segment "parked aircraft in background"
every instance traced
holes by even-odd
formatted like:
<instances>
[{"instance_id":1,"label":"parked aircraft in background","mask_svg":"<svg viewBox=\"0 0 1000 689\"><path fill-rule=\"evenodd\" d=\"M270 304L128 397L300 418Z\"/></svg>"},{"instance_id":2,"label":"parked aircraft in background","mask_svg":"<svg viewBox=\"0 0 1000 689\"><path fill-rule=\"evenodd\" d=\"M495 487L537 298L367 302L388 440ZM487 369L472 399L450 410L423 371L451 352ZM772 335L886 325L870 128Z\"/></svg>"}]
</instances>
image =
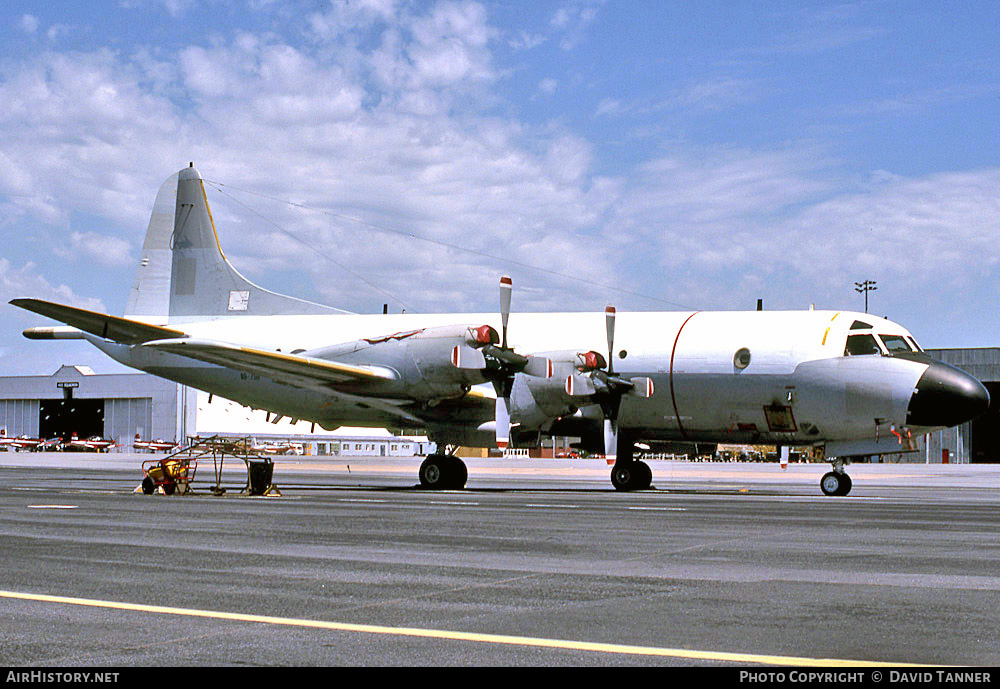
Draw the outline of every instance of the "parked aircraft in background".
<instances>
[{"instance_id":1,"label":"parked aircraft in background","mask_svg":"<svg viewBox=\"0 0 1000 689\"><path fill-rule=\"evenodd\" d=\"M0 446L13 451L33 450L43 441L39 438L35 438L24 435L16 437L12 437L0 436Z\"/></svg>"},{"instance_id":2,"label":"parked aircraft in background","mask_svg":"<svg viewBox=\"0 0 1000 689\"><path fill-rule=\"evenodd\" d=\"M178 448L179 444L175 442L167 441L160 439L149 441L145 441L141 440L140 435L137 433L133 442L133 447L138 450L148 450L154 452L171 451Z\"/></svg>"},{"instance_id":3,"label":"parked aircraft in background","mask_svg":"<svg viewBox=\"0 0 1000 689\"><path fill-rule=\"evenodd\" d=\"M274 293L250 283L233 268L221 251L200 174L191 165L167 180L157 195L124 318L34 299L15 299L10 303L69 325L27 329L29 339L83 337L120 363L258 408L332 429L342 425L423 428L445 453L427 456L418 473L426 487L459 488L466 484L467 467L450 452L458 446L534 446L545 436L577 436L583 448L615 458L611 481L619 490L647 489L653 480L649 466L633 457L636 441L662 441L822 446L834 468L820 480L824 494L846 495L852 484L843 467L852 457L913 451L917 435L970 420L986 410L990 398L980 381L925 354L905 328L886 319L845 311L656 312L552 313L511 315L512 280L500 278L500 314L359 315Z\"/></svg>"},{"instance_id":4,"label":"parked aircraft in background","mask_svg":"<svg viewBox=\"0 0 1000 689\"><path fill-rule=\"evenodd\" d=\"M64 443L62 448L64 451L87 452L107 452L117 444L114 440L106 439L96 436L85 439L80 439L74 431L69 442Z\"/></svg>"}]
</instances>

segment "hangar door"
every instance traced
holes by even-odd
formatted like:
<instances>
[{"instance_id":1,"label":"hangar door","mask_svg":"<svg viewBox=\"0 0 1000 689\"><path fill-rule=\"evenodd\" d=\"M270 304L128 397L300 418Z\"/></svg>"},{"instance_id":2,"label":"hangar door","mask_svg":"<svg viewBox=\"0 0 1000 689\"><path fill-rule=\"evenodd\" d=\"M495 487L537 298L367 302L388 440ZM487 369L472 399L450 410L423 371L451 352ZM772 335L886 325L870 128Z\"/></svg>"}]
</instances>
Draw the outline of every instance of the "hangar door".
<instances>
[{"instance_id":1,"label":"hangar door","mask_svg":"<svg viewBox=\"0 0 1000 689\"><path fill-rule=\"evenodd\" d=\"M116 440L121 446L131 444L135 436L139 435L142 440L154 440L152 426L152 398L117 398L105 400L105 437Z\"/></svg>"},{"instance_id":2,"label":"hangar door","mask_svg":"<svg viewBox=\"0 0 1000 689\"><path fill-rule=\"evenodd\" d=\"M94 436L102 436L104 432L104 399L77 399L68 399L39 400L39 437L46 439L59 437L68 442L74 433L82 440Z\"/></svg>"},{"instance_id":3,"label":"hangar door","mask_svg":"<svg viewBox=\"0 0 1000 689\"><path fill-rule=\"evenodd\" d=\"M1000 382L988 382L984 384L990 396L990 406L985 414L971 422L971 434L970 463L1000 463Z\"/></svg>"},{"instance_id":4,"label":"hangar door","mask_svg":"<svg viewBox=\"0 0 1000 689\"><path fill-rule=\"evenodd\" d=\"M12 399L8 400L0 400L0 428L4 429L7 436L17 436L26 435L30 437L38 437L38 429L37 422L39 417L38 410L39 404L38 400L20 399Z\"/></svg>"}]
</instances>

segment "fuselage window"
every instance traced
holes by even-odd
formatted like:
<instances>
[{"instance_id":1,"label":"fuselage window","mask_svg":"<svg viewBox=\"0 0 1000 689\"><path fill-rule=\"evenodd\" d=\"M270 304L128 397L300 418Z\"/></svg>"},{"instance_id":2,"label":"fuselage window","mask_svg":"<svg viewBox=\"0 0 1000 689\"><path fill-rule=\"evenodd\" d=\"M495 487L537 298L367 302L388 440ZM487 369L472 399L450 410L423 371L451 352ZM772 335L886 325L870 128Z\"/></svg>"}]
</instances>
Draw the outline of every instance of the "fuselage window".
<instances>
[{"instance_id":1,"label":"fuselage window","mask_svg":"<svg viewBox=\"0 0 1000 689\"><path fill-rule=\"evenodd\" d=\"M916 351L910 345L903 336L895 335L884 335L880 334L879 336L890 355L895 353Z\"/></svg>"},{"instance_id":2,"label":"fuselage window","mask_svg":"<svg viewBox=\"0 0 1000 689\"><path fill-rule=\"evenodd\" d=\"M874 336L870 334L848 335L844 354L847 356L870 355L877 355L882 353Z\"/></svg>"}]
</instances>

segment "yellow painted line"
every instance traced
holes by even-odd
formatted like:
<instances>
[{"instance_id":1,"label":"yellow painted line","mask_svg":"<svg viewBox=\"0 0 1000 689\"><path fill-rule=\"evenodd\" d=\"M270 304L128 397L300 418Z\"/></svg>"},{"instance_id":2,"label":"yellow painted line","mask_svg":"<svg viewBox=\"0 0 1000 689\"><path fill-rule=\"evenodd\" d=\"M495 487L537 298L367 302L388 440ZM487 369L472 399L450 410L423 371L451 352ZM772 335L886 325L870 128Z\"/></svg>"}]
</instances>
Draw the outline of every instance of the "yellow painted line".
<instances>
[{"instance_id":1,"label":"yellow painted line","mask_svg":"<svg viewBox=\"0 0 1000 689\"><path fill-rule=\"evenodd\" d=\"M0 591L0 598L182 616L320 629L335 631L437 639L601 653L680 658L695 660L808 667L864 667L915 666L910 663L892 663L888 662L705 651L603 643L406 627L392 627L334 622L171 607L8 591Z\"/></svg>"}]
</instances>

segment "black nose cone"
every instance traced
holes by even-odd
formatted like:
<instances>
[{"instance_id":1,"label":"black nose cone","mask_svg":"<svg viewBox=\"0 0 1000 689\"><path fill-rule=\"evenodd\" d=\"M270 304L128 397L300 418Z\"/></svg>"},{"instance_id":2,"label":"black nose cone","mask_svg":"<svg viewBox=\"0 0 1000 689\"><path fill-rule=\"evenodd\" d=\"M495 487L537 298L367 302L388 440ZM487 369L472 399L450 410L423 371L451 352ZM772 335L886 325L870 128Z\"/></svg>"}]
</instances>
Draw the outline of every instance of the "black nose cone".
<instances>
[{"instance_id":1,"label":"black nose cone","mask_svg":"<svg viewBox=\"0 0 1000 689\"><path fill-rule=\"evenodd\" d=\"M929 427L953 427L975 418L986 412L990 403L989 393L979 380L957 368L939 361L932 361L918 382L910 401L907 412L907 424Z\"/></svg>"}]
</instances>

